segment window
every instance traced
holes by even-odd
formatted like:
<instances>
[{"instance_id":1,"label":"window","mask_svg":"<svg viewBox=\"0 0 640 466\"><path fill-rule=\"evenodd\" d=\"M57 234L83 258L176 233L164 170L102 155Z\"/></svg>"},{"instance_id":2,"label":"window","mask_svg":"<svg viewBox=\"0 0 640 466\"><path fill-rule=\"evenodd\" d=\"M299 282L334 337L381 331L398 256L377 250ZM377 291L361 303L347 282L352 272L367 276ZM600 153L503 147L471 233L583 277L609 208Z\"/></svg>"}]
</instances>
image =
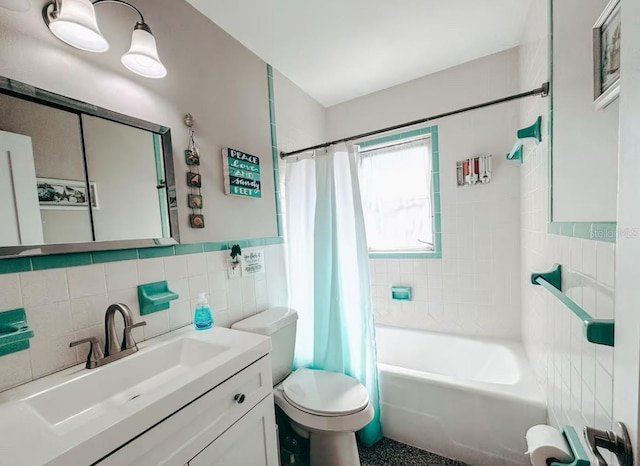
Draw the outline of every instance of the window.
<instances>
[{"instance_id":1,"label":"window","mask_svg":"<svg viewBox=\"0 0 640 466\"><path fill-rule=\"evenodd\" d=\"M433 171L431 145L431 137L423 132L421 135L407 138L383 138L388 142L371 141L360 145L360 183L369 252L377 253L437 252L434 224L433 181Z\"/></svg>"}]
</instances>

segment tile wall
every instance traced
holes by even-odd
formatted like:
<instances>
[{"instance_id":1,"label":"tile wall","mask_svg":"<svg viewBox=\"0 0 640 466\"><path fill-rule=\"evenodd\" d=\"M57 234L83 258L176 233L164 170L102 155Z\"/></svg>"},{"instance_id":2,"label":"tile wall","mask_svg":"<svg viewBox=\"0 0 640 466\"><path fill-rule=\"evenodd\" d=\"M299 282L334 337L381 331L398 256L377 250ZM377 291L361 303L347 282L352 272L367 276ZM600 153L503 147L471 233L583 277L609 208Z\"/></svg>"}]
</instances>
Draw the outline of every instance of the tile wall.
<instances>
[{"instance_id":1,"label":"tile wall","mask_svg":"<svg viewBox=\"0 0 640 466\"><path fill-rule=\"evenodd\" d=\"M547 233L549 183L548 168L549 154L547 140L538 146L527 144L521 176L522 274L522 334L524 343L540 384L547 395L550 423L557 427L572 423L580 432L583 426L590 425L602 429L612 429L613 348L591 344L583 338L581 322L542 287L530 285L529 279L530 273L549 270L555 262L561 264L563 269L563 290L589 313L599 318L612 319L614 315L614 268L615 244ZM547 80L548 54L546 0L534 0L531 7L528 27L521 50L521 90L530 89ZM547 130L549 99L528 99L522 102L520 124L529 125L538 115L543 115L543 135Z\"/></svg>"},{"instance_id":2,"label":"tile wall","mask_svg":"<svg viewBox=\"0 0 640 466\"><path fill-rule=\"evenodd\" d=\"M449 160L441 163L442 241L442 259L370 259L370 265L374 319L379 324L490 338L520 339L520 292L519 188L518 173L505 161L495 161L494 180L489 185L466 188L455 187L455 165ZM412 302L403 302L390 299L392 285L412 286ZM440 135L441 145L446 136Z\"/></svg>"},{"instance_id":3,"label":"tile wall","mask_svg":"<svg viewBox=\"0 0 640 466\"><path fill-rule=\"evenodd\" d=\"M134 330L135 340L142 341L190 324L196 299L200 292L207 292L216 325L227 327L232 323L266 308L287 303L287 287L284 259L284 244L260 247L265 251L265 273L232 280L227 279L224 260L228 257L229 251L210 252L107 263L0 275L0 311L25 307L28 322L35 332L30 349L0 357L0 391L32 380L85 361L88 349L87 345L69 349L69 342L94 335L104 341L104 314L108 304L121 302L127 304L133 312L135 321L146 320L147 326ZM170 289L178 293L179 299L172 302L169 310L140 317L137 295L137 285L166 279Z\"/></svg>"}]
</instances>

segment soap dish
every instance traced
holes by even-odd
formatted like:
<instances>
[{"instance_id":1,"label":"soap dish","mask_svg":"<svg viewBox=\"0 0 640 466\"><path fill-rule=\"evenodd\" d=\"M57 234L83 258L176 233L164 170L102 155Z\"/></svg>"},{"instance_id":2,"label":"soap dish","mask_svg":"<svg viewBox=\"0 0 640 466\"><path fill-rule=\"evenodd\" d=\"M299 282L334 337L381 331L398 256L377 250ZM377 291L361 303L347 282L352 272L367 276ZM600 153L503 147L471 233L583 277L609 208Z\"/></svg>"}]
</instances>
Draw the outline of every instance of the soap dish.
<instances>
[{"instance_id":1,"label":"soap dish","mask_svg":"<svg viewBox=\"0 0 640 466\"><path fill-rule=\"evenodd\" d=\"M179 295L169 289L166 281L161 281L159 282L150 283L138 286L138 296L140 311L140 315L145 315L163 310L169 309L170 305L170 301L178 299Z\"/></svg>"},{"instance_id":2,"label":"soap dish","mask_svg":"<svg viewBox=\"0 0 640 466\"><path fill-rule=\"evenodd\" d=\"M34 333L27 323L25 310L21 308L4 312L0 312L0 356L1 356L30 348L29 339L33 337Z\"/></svg>"}]
</instances>

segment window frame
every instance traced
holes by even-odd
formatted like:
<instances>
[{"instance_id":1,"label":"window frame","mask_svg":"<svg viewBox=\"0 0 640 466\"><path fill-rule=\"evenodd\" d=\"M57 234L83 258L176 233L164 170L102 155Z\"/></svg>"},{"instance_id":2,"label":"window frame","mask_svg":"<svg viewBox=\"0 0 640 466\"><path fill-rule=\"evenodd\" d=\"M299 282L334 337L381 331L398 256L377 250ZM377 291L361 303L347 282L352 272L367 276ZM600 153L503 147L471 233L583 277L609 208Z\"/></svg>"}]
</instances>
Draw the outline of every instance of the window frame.
<instances>
[{"instance_id":1,"label":"window frame","mask_svg":"<svg viewBox=\"0 0 640 466\"><path fill-rule=\"evenodd\" d=\"M360 149L402 140L405 139L410 140L426 136L430 138L432 168L432 194L431 198L432 204L433 240L433 251L369 252L369 259L438 259L442 258L441 233L441 201L439 163L438 126L432 126L357 142L356 144Z\"/></svg>"}]
</instances>

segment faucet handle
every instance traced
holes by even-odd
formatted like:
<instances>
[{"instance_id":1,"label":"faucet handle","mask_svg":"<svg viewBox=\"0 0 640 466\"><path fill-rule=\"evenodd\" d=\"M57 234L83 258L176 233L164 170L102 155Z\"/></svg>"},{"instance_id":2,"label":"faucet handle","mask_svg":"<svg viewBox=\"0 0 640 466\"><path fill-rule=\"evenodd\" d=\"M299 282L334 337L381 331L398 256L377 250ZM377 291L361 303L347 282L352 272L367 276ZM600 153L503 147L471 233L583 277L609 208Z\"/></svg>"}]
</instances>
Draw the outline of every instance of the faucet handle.
<instances>
[{"instance_id":1,"label":"faucet handle","mask_svg":"<svg viewBox=\"0 0 640 466\"><path fill-rule=\"evenodd\" d=\"M104 353L99 340L95 337L90 337L76 341L70 343L69 347L74 347L86 343L90 343L90 347L89 352L87 357L86 368L90 369L94 368L98 366L100 361L104 358Z\"/></svg>"},{"instance_id":2,"label":"faucet handle","mask_svg":"<svg viewBox=\"0 0 640 466\"><path fill-rule=\"evenodd\" d=\"M131 334L132 330L139 327L145 326L147 325L146 321L142 321L126 327L124 329L123 342L122 340L121 350L129 349L136 346L136 343Z\"/></svg>"}]
</instances>

